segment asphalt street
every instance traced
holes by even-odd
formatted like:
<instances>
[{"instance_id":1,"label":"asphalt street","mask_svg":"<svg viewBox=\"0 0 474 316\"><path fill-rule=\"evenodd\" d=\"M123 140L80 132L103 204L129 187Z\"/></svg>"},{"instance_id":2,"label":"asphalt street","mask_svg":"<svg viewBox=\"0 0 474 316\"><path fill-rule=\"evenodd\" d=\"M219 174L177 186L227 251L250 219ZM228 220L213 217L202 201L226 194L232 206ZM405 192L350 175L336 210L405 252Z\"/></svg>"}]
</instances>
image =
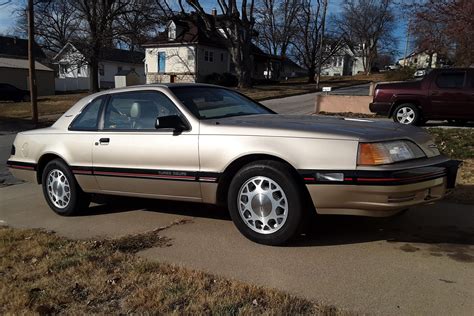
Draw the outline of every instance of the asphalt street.
<instances>
[{"instance_id":1,"label":"asphalt street","mask_svg":"<svg viewBox=\"0 0 474 316\"><path fill-rule=\"evenodd\" d=\"M175 226L163 231L164 236L171 238L171 247L147 249L139 254L150 259L196 269L255 284L287 291L310 299L353 311L389 315L411 314L438 315L471 315L474 308L474 211L471 205L459 205L446 202L416 208L398 217L383 219L335 216L319 217L312 224L307 233L285 247L271 247L256 244L245 239L232 224L225 210L202 205L154 200L118 199L112 204L94 206L79 216L66 218L56 215L49 209L42 195L40 186L32 184L19 184L0 189L0 223L15 227L53 230L66 237L79 239L113 237L142 232L165 226L177 220L190 220L186 224Z\"/></svg>"}]
</instances>

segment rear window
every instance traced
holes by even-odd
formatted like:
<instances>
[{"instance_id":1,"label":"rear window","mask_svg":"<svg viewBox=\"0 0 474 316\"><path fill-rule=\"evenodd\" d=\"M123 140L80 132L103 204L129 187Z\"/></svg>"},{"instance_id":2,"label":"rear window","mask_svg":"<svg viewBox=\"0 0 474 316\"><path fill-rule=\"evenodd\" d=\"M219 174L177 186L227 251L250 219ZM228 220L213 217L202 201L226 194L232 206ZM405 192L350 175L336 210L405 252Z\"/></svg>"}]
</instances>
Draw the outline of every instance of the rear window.
<instances>
[{"instance_id":1,"label":"rear window","mask_svg":"<svg viewBox=\"0 0 474 316\"><path fill-rule=\"evenodd\" d=\"M438 87L443 88L462 88L464 85L465 73L463 72L452 72L450 73L445 73L439 74L436 80L436 83Z\"/></svg>"}]
</instances>

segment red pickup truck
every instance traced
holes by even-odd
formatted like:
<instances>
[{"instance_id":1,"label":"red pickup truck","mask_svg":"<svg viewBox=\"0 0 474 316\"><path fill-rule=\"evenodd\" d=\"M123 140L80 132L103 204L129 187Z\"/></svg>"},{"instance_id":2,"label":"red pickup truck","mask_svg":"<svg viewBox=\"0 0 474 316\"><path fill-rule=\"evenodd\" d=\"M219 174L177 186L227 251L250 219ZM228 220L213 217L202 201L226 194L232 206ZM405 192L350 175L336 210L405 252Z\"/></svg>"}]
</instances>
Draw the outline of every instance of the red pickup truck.
<instances>
[{"instance_id":1,"label":"red pickup truck","mask_svg":"<svg viewBox=\"0 0 474 316\"><path fill-rule=\"evenodd\" d=\"M474 119L474 68L467 68L463 69L435 69L430 72L421 80L378 84L375 89L373 100L369 107L371 112L392 117L394 121L404 124L420 125L429 120L445 120L454 121L458 123L465 123Z\"/></svg>"}]
</instances>

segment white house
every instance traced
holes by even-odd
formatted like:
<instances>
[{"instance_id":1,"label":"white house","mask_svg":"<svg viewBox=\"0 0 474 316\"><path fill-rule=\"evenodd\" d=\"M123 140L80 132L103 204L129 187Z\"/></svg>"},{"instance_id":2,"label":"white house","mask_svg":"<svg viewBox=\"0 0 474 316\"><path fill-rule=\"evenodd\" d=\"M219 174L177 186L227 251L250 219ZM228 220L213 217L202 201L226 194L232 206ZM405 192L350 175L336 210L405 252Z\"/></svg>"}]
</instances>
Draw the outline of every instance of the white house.
<instances>
[{"instance_id":1,"label":"white house","mask_svg":"<svg viewBox=\"0 0 474 316\"><path fill-rule=\"evenodd\" d=\"M226 48L222 43L222 39L218 37L211 39L202 32L195 21L187 20L173 19L168 22L165 32L160 33L154 41L144 45L145 49L145 68L147 83L166 82L196 82L208 75L214 73L219 73L230 72L230 56Z\"/></svg>"},{"instance_id":2,"label":"white house","mask_svg":"<svg viewBox=\"0 0 474 316\"><path fill-rule=\"evenodd\" d=\"M399 59L397 63L401 66L414 68L418 69L433 68L437 68L444 64L445 61L440 58L436 52L432 53L431 54L425 51L418 52L414 52L410 54L404 58Z\"/></svg>"},{"instance_id":3,"label":"white house","mask_svg":"<svg viewBox=\"0 0 474 316\"><path fill-rule=\"evenodd\" d=\"M90 70L83 53L71 43L67 43L53 59L54 64L58 64L58 72L56 80L56 91L85 90L90 88ZM99 85L100 89L115 88L115 75L124 71L132 70L138 74L140 79L138 83L145 83L145 74L143 62L144 58L144 54L140 52L106 48L102 50L99 63Z\"/></svg>"},{"instance_id":4,"label":"white house","mask_svg":"<svg viewBox=\"0 0 474 316\"><path fill-rule=\"evenodd\" d=\"M359 53L355 53L346 46L339 51L339 53L332 57L322 68L321 74L325 76L346 76L355 75L364 71L362 58Z\"/></svg>"},{"instance_id":5,"label":"white house","mask_svg":"<svg viewBox=\"0 0 474 316\"><path fill-rule=\"evenodd\" d=\"M176 82L204 82L206 77L211 74L235 73L235 67L232 62L230 54L224 42L226 37L217 31L212 34L203 31L205 27L202 20L195 14L183 18L177 17L167 23L166 30L158 35L152 42L145 44L145 70L147 83ZM282 60L279 56L266 54L253 44L251 52L251 57L253 61L252 78L257 79L279 79L285 75L279 72ZM291 68L294 73L302 68L295 70L292 64Z\"/></svg>"}]
</instances>

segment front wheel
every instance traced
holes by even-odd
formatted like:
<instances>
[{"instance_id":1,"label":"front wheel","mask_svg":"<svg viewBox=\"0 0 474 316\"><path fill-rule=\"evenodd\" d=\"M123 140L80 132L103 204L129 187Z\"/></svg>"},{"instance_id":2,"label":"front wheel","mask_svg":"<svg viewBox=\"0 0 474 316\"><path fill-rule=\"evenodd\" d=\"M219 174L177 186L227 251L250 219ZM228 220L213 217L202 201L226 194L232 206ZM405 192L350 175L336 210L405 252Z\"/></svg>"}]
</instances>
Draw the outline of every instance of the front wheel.
<instances>
[{"instance_id":1,"label":"front wheel","mask_svg":"<svg viewBox=\"0 0 474 316\"><path fill-rule=\"evenodd\" d=\"M416 125L422 122L421 114L419 109L414 104L408 103L407 103L397 106L393 114L393 119L395 122L407 125Z\"/></svg>"},{"instance_id":2,"label":"front wheel","mask_svg":"<svg viewBox=\"0 0 474 316\"><path fill-rule=\"evenodd\" d=\"M68 167L62 160L56 159L51 161L46 165L42 175L42 181L43 193L48 204L53 211L60 215L67 216L75 215L80 211L86 210L90 203L90 197L82 191Z\"/></svg>"},{"instance_id":3,"label":"front wheel","mask_svg":"<svg viewBox=\"0 0 474 316\"><path fill-rule=\"evenodd\" d=\"M258 243L270 245L279 245L284 243L294 236L299 228L302 216L302 196L298 185L288 167L283 163L272 161L259 161L244 166L234 177L229 187L228 204L230 214L234 223L241 233L249 239Z\"/></svg>"}]
</instances>

